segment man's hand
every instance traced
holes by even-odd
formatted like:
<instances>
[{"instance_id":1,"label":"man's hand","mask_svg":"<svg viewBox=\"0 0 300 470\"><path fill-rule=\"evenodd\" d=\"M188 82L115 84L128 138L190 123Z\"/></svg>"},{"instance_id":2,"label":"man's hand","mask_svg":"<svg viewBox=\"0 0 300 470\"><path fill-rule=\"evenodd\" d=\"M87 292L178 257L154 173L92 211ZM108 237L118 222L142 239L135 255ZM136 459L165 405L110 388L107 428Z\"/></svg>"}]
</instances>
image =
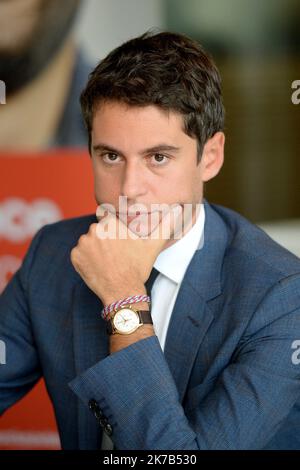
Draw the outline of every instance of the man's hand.
<instances>
[{"instance_id":1,"label":"man's hand","mask_svg":"<svg viewBox=\"0 0 300 470\"><path fill-rule=\"evenodd\" d=\"M155 260L168 241L162 236L168 223L171 228L176 222L176 211L171 210L163 216L161 221L149 237L145 238L138 237L120 220L114 214L110 213L98 222L91 225L88 232L80 237L77 245L71 252L71 261L74 267L91 290L99 297L105 305L130 295L145 293L145 283L149 276ZM115 233L116 237L100 239L99 234L110 231L109 233ZM118 237L121 232L123 238Z\"/></svg>"}]
</instances>

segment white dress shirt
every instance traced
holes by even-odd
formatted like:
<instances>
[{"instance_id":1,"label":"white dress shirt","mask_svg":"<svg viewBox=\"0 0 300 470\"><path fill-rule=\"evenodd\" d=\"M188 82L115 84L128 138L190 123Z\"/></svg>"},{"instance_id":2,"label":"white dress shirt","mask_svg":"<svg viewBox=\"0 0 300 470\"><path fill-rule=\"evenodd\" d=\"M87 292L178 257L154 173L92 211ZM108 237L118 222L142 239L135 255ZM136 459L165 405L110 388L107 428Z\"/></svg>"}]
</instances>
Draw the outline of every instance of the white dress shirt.
<instances>
[{"instance_id":1,"label":"white dress shirt","mask_svg":"<svg viewBox=\"0 0 300 470\"><path fill-rule=\"evenodd\" d=\"M154 266L159 272L152 287L151 296L151 314L153 321L154 330L160 343L162 349L164 349L167 332L172 312L182 280L183 280L186 270L196 250L202 248L204 243L204 233L205 213L204 206L202 203L195 223L191 229L180 239L172 245L161 252L155 261Z\"/></svg>"}]
</instances>

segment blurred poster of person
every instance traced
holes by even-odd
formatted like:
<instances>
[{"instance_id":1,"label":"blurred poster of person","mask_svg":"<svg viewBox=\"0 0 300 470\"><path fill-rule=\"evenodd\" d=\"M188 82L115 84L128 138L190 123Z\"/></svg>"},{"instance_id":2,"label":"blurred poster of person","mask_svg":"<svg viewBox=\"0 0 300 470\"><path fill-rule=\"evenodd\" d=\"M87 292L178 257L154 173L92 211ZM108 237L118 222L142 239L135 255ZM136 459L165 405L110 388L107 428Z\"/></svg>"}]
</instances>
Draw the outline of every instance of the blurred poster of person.
<instances>
[{"instance_id":1,"label":"blurred poster of person","mask_svg":"<svg viewBox=\"0 0 300 470\"><path fill-rule=\"evenodd\" d=\"M79 99L80 91L86 81L90 68L74 39L73 25L80 6L81 0L13 0L0 0L0 78L6 85L6 103L0 106L0 154L4 152L41 152L50 148L67 146L84 147L86 143L85 131L80 112Z\"/></svg>"},{"instance_id":2,"label":"blurred poster of person","mask_svg":"<svg viewBox=\"0 0 300 470\"><path fill-rule=\"evenodd\" d=\"M93 199L83 189L89 177L89 161L86 157L86 137L80 109L79 98L81 90L86 82L90 67L80 48L76 43L74 30L75 22L82 0L0 0L0 214L0 293L21 262L26 248L39 226L68 217L76 211L90 212L93 207ZM22 400L0 421L0 449L25 448L60 448L53 411L46 392L44 382L40 381L26 398ZM77 180L76 192L69 188L69 180Z\"/></svg>"}]
</instances>

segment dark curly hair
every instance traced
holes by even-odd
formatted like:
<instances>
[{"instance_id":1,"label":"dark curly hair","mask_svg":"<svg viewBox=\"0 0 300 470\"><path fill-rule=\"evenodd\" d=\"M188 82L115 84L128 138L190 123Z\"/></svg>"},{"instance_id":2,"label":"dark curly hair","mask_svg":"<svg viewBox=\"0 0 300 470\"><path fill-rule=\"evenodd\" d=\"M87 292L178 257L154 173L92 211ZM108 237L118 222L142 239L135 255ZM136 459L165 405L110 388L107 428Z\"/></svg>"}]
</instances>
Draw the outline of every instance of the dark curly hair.
<instances>
[{"instance_id":1,"label":"dark curly hair","mask_svg":"<svg viewBox=\"0 0 300 470\"><path fill-rule=\"evenodd\" d=\"M182 115L186 134L197 139L198 149L198 163L201 158L203 147L207 140L224 127L224 110L221 93L221 80L218 70L211 57L207 54L199 43L181 34L166 32L155 33L147 32L139 37L129 40L109 53L96 67L91 73L87 84L81 95L80 101L89 139L89 149L91 153L91 135L93 115L96 106L105 101L117 101L136 106L156 105L163 109L177 112Z\"/></svg>"}]
</instances>

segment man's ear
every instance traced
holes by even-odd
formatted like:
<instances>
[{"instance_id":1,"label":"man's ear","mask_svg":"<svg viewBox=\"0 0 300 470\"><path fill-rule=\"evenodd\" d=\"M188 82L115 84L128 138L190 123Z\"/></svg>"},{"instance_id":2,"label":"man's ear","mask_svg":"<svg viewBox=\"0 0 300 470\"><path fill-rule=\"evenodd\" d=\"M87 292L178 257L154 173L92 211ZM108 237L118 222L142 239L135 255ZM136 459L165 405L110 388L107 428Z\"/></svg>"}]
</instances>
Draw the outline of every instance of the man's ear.
<instances>
[{"instance_id":1,"label":"man's ear","mask_svg":"<svg viewBox=\"0 0 300 470\"><path fill-rule=\"evenodd\" d=\"M204 182L208 181L217 175L222 167L224 160L224 152L225 136L223 132L217 132L209 139L208 139L204 146L202 156L200 163L202 167L202 181Z\"/></svg>"}]
</instances>

